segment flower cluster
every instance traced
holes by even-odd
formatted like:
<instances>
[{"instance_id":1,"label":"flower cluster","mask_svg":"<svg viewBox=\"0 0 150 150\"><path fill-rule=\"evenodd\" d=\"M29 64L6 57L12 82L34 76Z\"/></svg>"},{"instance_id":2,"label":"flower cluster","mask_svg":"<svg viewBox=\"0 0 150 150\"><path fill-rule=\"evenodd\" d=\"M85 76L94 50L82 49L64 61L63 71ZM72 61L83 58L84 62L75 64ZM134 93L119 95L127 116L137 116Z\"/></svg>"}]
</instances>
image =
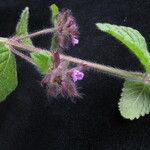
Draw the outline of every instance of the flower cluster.
<instances>
[{"instance_id":1,"label":"flower cluster","mask_svg":"<svg viewBox=\"0 0 150 150\"><path fill-rule=\"evenodd\" d=\"M72 15L70 10L62 10L57 17L55 25L55 27L57 42L59 45L59 47L64 48L68 48L71 43L73 46L79 43L78 37L79 33L78 31L78 27L76 23L75 19Z\"/></svg>"},{"instance_id":2,"label":"flower cluster","mask_svg":"<svg viewBox=\"0 0 150 150\"><path fill-rule=\"evenodd\" d=\"M76 84L76 83L78 80L82 80L84 76L84 74L82 71L82 67L75 67L71 68L68 63L68 62L61 60L60 59L60 55L58 51L54 51L56 52L52 52L53 62L53 69L46 75L42 81L42 85L47 87L48 95L49 95L53 97L57 97L59 95L65 96L73 98L74 97L81 97L81 95L78 91ZM79 33L78 31L78 27L73 16L71 15L71 11L69 10L62 10L58 15L56 19L55 28L55 34L54 32L57 42L57 44L61 49L68 48L70 44L75 45L79 43L78 37Z\"/></svg>"},{"instance_id":3,"label":"flower cluster","mask_svg":"<svg viewBox=\"0 0 150 150\"><path fill-rule=\"evenodd\" d=\"M83 72L82 72L77 68L70 69L68 68L68 64L64 61L62 61L57 68L53 69L50 73L46 75L42 81L42 85L46 87L49 95L53 97L57 97L59 95L70 97L81 97L80 93L78 92L77 87L75 83L78 80L82 80L84 76Z\"/></svg>"}]
</instances>

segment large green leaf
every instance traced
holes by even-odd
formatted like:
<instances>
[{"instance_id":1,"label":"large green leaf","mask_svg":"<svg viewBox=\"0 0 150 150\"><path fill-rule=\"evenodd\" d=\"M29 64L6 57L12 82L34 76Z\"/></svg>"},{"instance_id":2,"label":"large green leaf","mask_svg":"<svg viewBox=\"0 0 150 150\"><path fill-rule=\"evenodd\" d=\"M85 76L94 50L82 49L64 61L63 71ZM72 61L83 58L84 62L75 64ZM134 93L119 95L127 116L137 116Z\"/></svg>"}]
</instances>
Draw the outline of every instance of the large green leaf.
<instances>
[{"instance_id":1,"label":"large green leaf","mask_svg":"<svg viewBox=\"0 0 150 150\"><path fill-rule=\"evenodd\" d=\"M143 36L136 30L129 27L113 25L105 23L98 23L96 24L98 28L98 29L111 35L122 42L123 43L137 56L139 60L144 66L146 70L146 71L150 73L150 55L147 49L146 41L145 40Z\"/></svg>"},{"instance_id":2,"label":"large green leaf","mask_svg":"<svg viewBox=\"0 0 150 150\"><path fill-rule=\"evenodd\" d=\"M11 54L10 50L5 46L3 42L0 42L0 102L4 100L11 92L15 90L16 87L18 82L17 80L16 63L15 58L13 54Z\"/></svg>"},{"instance_id":3,"label":"large green leaf","mask_svg":"<svg viewBox=\"0 0 150 150\"><path fill-rule=\"evenodd\" d=\"M27 6L22 12L21 17L20 15L20 19L16 27L16 34L19 36L24 36L28 35L28 25L29 13L29 9ZM23 38L23 43L30 45L32 45L32 42L30 38L25 38L24 40Z\"/></svg>"},{"instance_id":4,"label":"large green leaf","mask_svg":"<svg viewBox=\"0 0 150 150\"><path fill-rule=\"evenodd\" d=\"M125 118L132 120L136 118L137 119L141 116L143 116L150 113L150 85L148 84L141 83L129 81L125 81L124 86L122 90L122 92L119 104L119 108L121 115Z\"/></svg>"},{"instance_id":5,"label":"large green leaf","mask_svg":"<svg viewBox=\"0 0 150 150\"><path fill-rule=\"evenodd\" d=\"M39 71L43 74L49 73L47 72L51 69L52 63L52 59L50 55L49 56L48 52L44 51L38 51L40 52L35 52L31 53L31 57L33 61L38 67Z\"/></svg>"}]
</instances>

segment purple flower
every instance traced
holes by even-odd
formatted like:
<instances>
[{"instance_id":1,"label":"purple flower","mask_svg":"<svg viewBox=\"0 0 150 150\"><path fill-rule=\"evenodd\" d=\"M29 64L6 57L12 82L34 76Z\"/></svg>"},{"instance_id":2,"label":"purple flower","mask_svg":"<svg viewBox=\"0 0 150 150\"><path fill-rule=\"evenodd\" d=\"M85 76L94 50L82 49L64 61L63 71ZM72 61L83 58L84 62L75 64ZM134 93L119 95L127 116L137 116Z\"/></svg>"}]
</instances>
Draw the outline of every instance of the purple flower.
<instances>
[{"instance_id":1,"label":"purple flower","mask_svg":"<svg viewBox=\"0 0 150 150\"><path fill-rule=\"evenodd\" d=\"M70 10L64 10L60 12L56 20L55 26L56 34L55 32L57 43L58 41L58 45L62 48L68 48L71 43L73 46L79 43L78 37L79 33L78 31L78 27L74 18L72 15Z\"/></svg>"},{"instance_id":2,"label":"purple flower","mask_svg":"<svg viewBox=\"0 0 150 150\"><path fill-rule=\"evenodd\" d=\"M75 38L72 38L72 42L73 46L74 46L79 43L79 40Z\"/></svg>"},{"instance_id":3,"label":"purple flower","mask_svg":"<svg viewBox=\"0 0 150 150\"><path fill-rule=\"evenodd\" d=\"M74 82L76 82L78 80L82 80L84 76L84 73L76 69L73 69L71 76Z\"/></svg>"},{"instance_id":4,"label":"purple flower","mask_svg":"<svg viewBox=\"0 0 150 150\"><path fill-rule=\"evenodd\" d=\"M58 66L58 67L52 70L46 75L45 76L42 81L41 84L47 88L47 91L49 95L53 97L57 97L59 95L65 96L73 98L74 97L81 97L81 95L78 91L77 87L75 83L75 77L77 81L78 80L81 80L83 77L84 76L83 73L75 69L68 69L68 63L67 63L64 61L62 61ZM70 73L74 74L74 77L72 78L71 74Z\"/></svg>"}]
</instances>

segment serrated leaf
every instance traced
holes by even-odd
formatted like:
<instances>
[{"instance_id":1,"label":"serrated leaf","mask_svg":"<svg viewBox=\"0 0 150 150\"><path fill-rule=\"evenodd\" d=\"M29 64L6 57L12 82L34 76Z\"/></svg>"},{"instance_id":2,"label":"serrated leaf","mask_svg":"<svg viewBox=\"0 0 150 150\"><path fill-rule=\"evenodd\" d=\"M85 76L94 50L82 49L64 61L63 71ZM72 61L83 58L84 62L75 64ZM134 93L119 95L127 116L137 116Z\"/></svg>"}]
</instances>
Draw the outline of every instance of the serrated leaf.
<instances>
[{"instance_id":1,"label":"serrated leaf","mask_svg":"<svg viewBox=\"0 0 150 150\"><path fill-rule=\"evenodd\" d=\"M147 49L147 45L145 40L143 36L136 30L129 27L113 25L105 23L97 23L96 26L102 31L107 33L111 35L126 45L131 51L131 52L135 54L139 60L143 65L144 66L146 71L150 73L150 54Z\"/></svg>"},{"instance_id":2,"label":"serrated leaf","mask_svg":"<svg viewBox=\"0 0 150 150\"><path fill-rule=\"evenodd\" d=\"M56 4L52 4L50 7L50 9L52 13L51 21L53 25L55 24L55 20L59 12L59 10Z\"/></svg>"},{"instance_id":3,"label":"serrated leaf","mask_svg":"<svg viewBox=\"0 0 150 150\"><path fill-rule=\"evenodd\" d=\"M132 119L137 119L141 116L143 116L150 113L150 85L148 84L141 83L137 82L129 81L125 81L122 91L122 92L119 104L119 109L122 116L127 119L134 120Z\"/></svg>"},{"instance_id":4,"label":"serrated leaf","mask_svg":"<svg viewBox=\"0 0 150 150\"><path fill-rule=\"evenodd\" d=\"M14 91L17 86L18 82L17 80L16 63L15 58L13 54L11 54L10 50L3 44L5 43L0 42L0 102L4 100L5 100L6 97L13 91Z\"/></svg>"},{"instance_id":5,"label":"serrated leaf","mask_svg":"<svg viewBox=\"0 0 150 150\"><path fill-rule=\"evenodd\" d=\"M21 14L19 22L17 23L16 30L16 34L19 36L24 36L28 35L28 25L29 13L29 9L27 6L22 12L22 14ZM32 45L32 42L30 38L25 38L27 39L23 39L23 43L25 44Z\"/></svg>"},{"instance_id":6,"label":"serrated leaf","mask_svg":"<svg viewBox=\"0 0 150 150\"><path fill-rule=\"evenodd\" d=\"M50 55L49 56L48 52L44 51L38 51L40 52L35 52L31 53L31 57L33 61L37 66L39 71L43 74L49 73L48 72L51 67L52 63L52 59Z\"/></svg>"}]
</instances>

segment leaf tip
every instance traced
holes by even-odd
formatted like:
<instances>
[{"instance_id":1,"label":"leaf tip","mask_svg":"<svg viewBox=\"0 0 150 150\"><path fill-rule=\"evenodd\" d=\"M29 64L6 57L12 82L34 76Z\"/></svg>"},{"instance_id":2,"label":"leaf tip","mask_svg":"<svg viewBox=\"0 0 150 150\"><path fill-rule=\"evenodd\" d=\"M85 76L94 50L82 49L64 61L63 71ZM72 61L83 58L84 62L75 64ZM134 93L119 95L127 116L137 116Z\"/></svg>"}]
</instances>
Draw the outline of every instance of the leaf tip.
<instances>
[{"instance_id":1,"label":"leaf tip","mask_svg":"<svg viewBox=\"0 0 150 150\"><path fill-rule=\"evenodd\" d=\"M29 12L29 7L25 7L23 11L23 14L26 13L28 14Z\"/></svg>"},{"instance_id":2,"label":"leaf tip","mask_svg":"<svg viewBox=\"0 0 150 150\"><path fill-rule=\"evenodd\" d=\"M96 27L98 28L98 27L100 23L95 23Z\"/></svg>"},{"instance_id":3,"label":"leaf tip","mask_svg":"<svg viewBox=\"0 0 150 150\"><path fill-rule=\"evenodd\" d=\"M58 13L59 10L56 4L52 4L51 6L50 4L50 10L53 12Z\"/></svg>"},{"instance_id":4,"label":"leaf tip","mask_svg":"<svg viewBox=\"0 0 150 150\"><path fill-rule=\"evenodd\" d=\"M108 23L96 23L97 28L102 31L106 31L108 29L107 24Z\"/></svg>"},{"instance_id":5,"label":"leaf tip","mask_svg":"<svg viewBox=\"0 0 150 150\"><path fill-rule=\"evenodd\" d=\"M29 7L25 7L25 9L23 10L29 11Z\"/></svg>"}]
</instances>

